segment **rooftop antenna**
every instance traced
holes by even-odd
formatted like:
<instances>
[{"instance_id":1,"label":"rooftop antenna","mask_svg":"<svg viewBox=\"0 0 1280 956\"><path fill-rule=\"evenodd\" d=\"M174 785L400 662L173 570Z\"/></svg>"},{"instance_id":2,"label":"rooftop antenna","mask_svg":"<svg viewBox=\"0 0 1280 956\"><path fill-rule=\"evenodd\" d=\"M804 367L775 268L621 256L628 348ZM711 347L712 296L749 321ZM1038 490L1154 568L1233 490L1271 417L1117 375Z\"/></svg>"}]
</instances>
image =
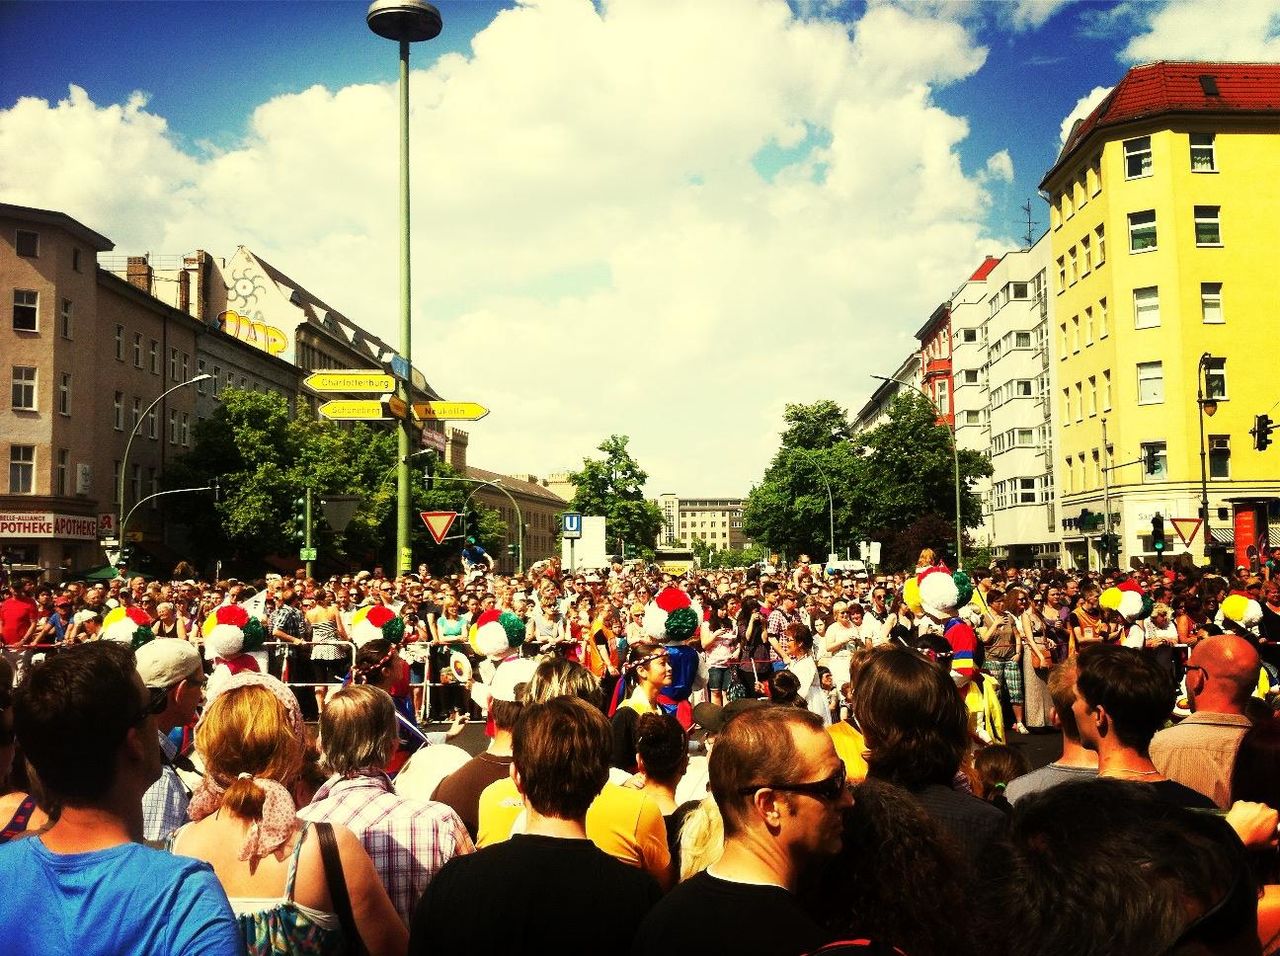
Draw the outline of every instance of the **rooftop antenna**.
<instances>
[{"instance_id":1,"label":"rooftop antenna","mask_svg":"<svg viewBox=\"0 0 1280 956\"><path fill-rule=\"evenodd\" d=\"M1025 223L1026 231L1023 238L1028 250L1034 245L1035 237L1034 230L1038 223L1032 219L1032 206L1031 201L1029 198L1026 203L1020 207L1026 216Z\"/></svg>"}]
</instances>

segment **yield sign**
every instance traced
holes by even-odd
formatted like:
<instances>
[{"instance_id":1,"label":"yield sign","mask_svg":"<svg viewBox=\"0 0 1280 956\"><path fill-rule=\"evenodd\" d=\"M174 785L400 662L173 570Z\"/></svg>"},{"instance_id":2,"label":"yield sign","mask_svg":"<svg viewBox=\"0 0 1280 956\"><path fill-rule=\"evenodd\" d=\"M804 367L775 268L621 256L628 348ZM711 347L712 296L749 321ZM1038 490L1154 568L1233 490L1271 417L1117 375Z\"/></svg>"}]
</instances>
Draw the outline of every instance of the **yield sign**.
<instances>
[{"instance_id":1,"label":"yield sign","mask_svg":"<svg viewBox=\"0 0 1280 956\"><path fill-rule=\"evenodd\" d=\"M1202 523L1202 519L1198 518L1194 519L1182 518L1171 518L1170 520L1176 532L1185 546L1189 546L1194 539Z\"/></svg>"},{"instance_id":2,"label":"yield sign","mask_svg":"<svg viewBox=\"0 0 1280 956\"><path fill-rule=\"evenodd\" d=\"M457 513L452 511L440 512L431 512L425 511L420 513L420 517L437 544L442 543L453 522L457 517Z\"/></svg>"}]
</instances>

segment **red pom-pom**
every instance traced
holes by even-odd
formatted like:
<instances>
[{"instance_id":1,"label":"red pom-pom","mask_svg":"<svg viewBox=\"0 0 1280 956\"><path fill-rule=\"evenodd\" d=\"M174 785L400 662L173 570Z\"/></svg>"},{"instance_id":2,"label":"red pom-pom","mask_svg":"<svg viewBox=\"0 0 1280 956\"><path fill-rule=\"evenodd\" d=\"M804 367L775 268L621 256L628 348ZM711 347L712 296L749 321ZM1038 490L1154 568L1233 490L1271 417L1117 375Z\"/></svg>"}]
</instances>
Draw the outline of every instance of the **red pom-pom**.
<instances>
[{"instance_id":1,"label":"red pom-pom","mask_svg":"<svg viewBox=\"0 0 1280 956\"><path fill-rule=\"evenodd\" d=\"M677 609L689 607L691 603L687 594L675 587L668 587L658 594L654 600L657 607L669 614Z\"/></svg>"},{"instance_id":2,"label":"red pom-pom","mask_svg":"<svg viewBox=\"0 0 1280 956\"><path fill-rule=\"evenodd\" d=\"M489 623L498 622L501 616L501 612L496 609L489 609L480 614L474 623L478 629Z\"/></svg>"},{"instance_id":3,"label":"red pom-pom","mask_svg":"<svg viewBox=\"0 0 1280 956\"><path fill-rule=\"evenodd\" d=\"M1122 592L1130 592L1142 595L1143 590L1140 584L1131 578L1117 585L1118 590Z\"/></svg>"},{"instance_id":4,"label":"red pom-pom","mask_svg":"<svg viewBox=\"0 0 1280 956\"><path fill-rule=\"evenodd\" d=\"M377 605L370 608L366 616L366 621L375 627L381 628L390 620L396 616L394 611L385 605Z\"/></svg>"},{"instance_id":5,"label":"red pom-pom","mask_svg":"<svg viewBox=\"0 0 1280 956\"><path fill-rule=\"evenodd\" d=\"M924 580L930 575L936 573L941 573L951 578L951 572L943 565L939 564L925 569L918 574L917 579L917 584L923 584Z\"/></svg>"},{"instance_id":6,"label":"red pom-pom","mask_svg":"<svg viewBox=\"0 0 1280 956\"><path fill-rule=\"evenodd\" d=\"M126 611L126 616L136 624L140 626L150 626L151 622L151 618L142 608L135 606L131 606Z\"/></svg>"},{"instance_id":7,"label":"red pom-pom","mask_svg":"<svg viewBox=\"0 0 1280 956\"><path fill-rule=\"evenodd\" d=\"M215 614L216 623L230 625L235 627L242 628L248 623L249 617L247 610L238 604L230 604L218 608Z\"/></svg>"}]
</instances>

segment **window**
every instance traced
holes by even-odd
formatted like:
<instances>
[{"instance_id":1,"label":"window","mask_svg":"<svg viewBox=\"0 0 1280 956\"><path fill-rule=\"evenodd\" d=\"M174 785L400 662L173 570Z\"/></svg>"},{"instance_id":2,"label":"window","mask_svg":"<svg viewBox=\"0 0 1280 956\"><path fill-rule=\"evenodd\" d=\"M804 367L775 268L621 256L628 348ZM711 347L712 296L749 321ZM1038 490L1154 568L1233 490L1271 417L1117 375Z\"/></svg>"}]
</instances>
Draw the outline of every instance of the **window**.
<instances>
[{"instance_id":1,"label":"window","mask_svg":"<svg viewBox=\"0 0 1280 956\"><path fill-rule=\"evenodd\" d=\"M1029 298L1029 283L1021 282L1015 282L1011 284L1010 296L1013 300L1025 300Z\"/></svg>"},{"instance_id":2,"label":"window","mask_svg":"<svg viewBox=\"0 0 1280 956\"><path fill-rule=\"evenodd\" d=\"M1050 203L1051 220L1051 228L1055 230L1061 228L1062 220L1059 202L1060 198Z\"/></svg>"},{"instance_id":3,"label":"window","mask_svg":"<svg viewBox=\"0 0 1280 956\"><path fill-rule=\"evenodd\" d=\"M1222 288L1222 283L1201 283L1200 292L1203 324L1223 324L1225 320L1223 315L1221 294Z\"/></svg>"},{"instance_id":4,"label":"window","mask_svg":"<svg viewBox=\"0 0 1280 956\"><path fill-rule=\"evenodd\" d=\"M1105 297L1099 300L1098 318L1099 338L1106 338L1109 331L1107 300Z\"/></svg>"},{"instance_id":5,"label":"window","mask_svg":"<svg viewBox=\"0 0 1280 956\"><path fill-rule=\"evenodd\" d=\"M1088 203L1089 195L1087 184L1087 170L1082 169L1078 175L1075 185L1075 194L1077 198L1077 207L1081 208Z\"/></svg>"},{"instance_id":6,"label":"window","mask_svg":"<svg viewBox=\"0 0 1280 956\"><path fill-rule=\"evenodd\" d=\"M137 431L141 416L141 404L139 398L134 397L132 402L131 427L131 434Z\"/></svg>"},{"instance_id":7,"label":"window","mask_svg":"<svg viewBox=\"0 0 1280 956\"><path fill-rule=\"evenodd\" d=\"M1102 189L1102 175L1101 154L1097 154L1092 161L1090 170L1092 177L1092 195L1098 195Z\"/></svg>"},{"instance_id":8,"label":"window","mask_svg":"<svg viewBox=\"0 0 1280 956\"><path fill-rule=\"evenodd\" d=\"M1076 415L1076 421L1079 422L1083 420L1084 416L1084 406L1083 383L1077 381L1074 388L1074 400Z\"/></svg>"},{"instance_id":9,"label":"window","mask_svg":"<svg viewBox=\"0 0 1280 956\"><path fill-rule=\"evenodd\" d=\"M143 369L143 336L139 333L135 333L133 340L133 363L136 368Z\"/></svg>"},{"instance_id":10,"label":"window","mask_svg":"<svg viewBox=\"0 0 1280 956\"><path fill-rule=\"evenodd\" d=\"M37 372L36 367L14 366L12 378L11 403L12 409L16 411L37 411L36 396Z\"/></svg>"},{"instance_id":11,"label":"window","mask_svg":"<svg viewBox=\"0 0 1280 956\"><path fill-rule=\"evenodd\" d=\"M1032 348L1032 338L1030 332L1016 332L1014 338L1014 348Z\"/></svg>"},{"instance_id":12,"label":"window","mask_svg":"<svg viewBox=\"0 0 1280 956\"><path fill-rule=\"evenodd\" d=\"M116 390L113 397L113 428L118 431L123 431L124 411L124 397L122 392Z\"/></svg>"},{"instance_id":13,"label":"window","mask_svg":"<svg viewBox=\"0 0 1280 956\"><path fill-rule=\"evenodd\" d=\"M1194 211L1196 246L1222 246L1220 224L1220 206L1195 206Z\"/></svg>"},{"instance_id":14,"label":"window","mask_svg":"<svg viewBox=\"0 0 1280 956\"><path fill-rule=\"evenodd\" d=\"M977 384L979 379L979 374L977 370L964 370L962 373L962 380L964 384Z\"/></svg>"},{"instance_id":15,"label":"window","mask_svg":"<svg viewBox=\"0 0 1280 956\"><path fill-rule=\"evenodd\" d=\"M981 424L981 419L980 412L972 410L962 412L962 424L968 426L977 426Z\"/></svg>"},{"instance_id":16,"label":"window","mask_svg":"<svg viewBox=\"0 0 1280 956\"><path fill-rule=\"evenodd\" d=\"M61 337L69 340L73 338L73 304L71 299L62 299L59 320L59 328Z\"/></svg>"},{"instance_id":17,"label":"window","mask_svg":"<svg viewBox=\"0 0 1280 956\"><path fill-rule=\"evenodd\" d=\"M59 448L55 473L55 495L64 496L68 493L69 475L69 450Z\"/></svg>"},{"instance_id":18,"label":"window","mask_svg":"<svg viewBox=\"0 0 1280 956\"><path fill-rule=\"evenodd\" d=\"M13 331L30 332L38 332L38 292L31 290L15 289L13 301Z\"/></svg>"},{"instance_id":19,"label":"window","mask_svg":"<svg viewBox=\"0 0 1280 956\"><path fill-rule=\"evenodd\" d=\"M976 329L968 328L961 331L961 340L965 343L973 343L977 342L978 337Z\"/></svg>"},{"instance_id":20,"label":"window","mask_svg":"<svg viewBox=\"0 0 1280 956\"><path fill-rule=\"evenodd\" d=\"M157 438L157 413L155 408L151 407L147 412L147 425L148 437L153 440Z\"/></svg>"},{"instance_id":21,"label":"window","mask_svg":"<svg viewBox=\"0 0 1280 956\"><path fill-rule=\"evenodd\" d=\"M1112 405L1111 392L1111 371L1108 369L1103 371L1102 411L1109 411Z\"/></svg>"},{"instance_id":22,"label":"window","mask_svg":"<svg viewBox=\"0 0 1280 956\"><path fill-rule=\"evenodd\" d=\"M1071 320L1071 347L1073 352L1078 352L1080 348L1080 329L1079 316L1073 316Z\"/></svg>"},{"instance_id":23,"label":"window","mask_svg":"<svg viewBox=\"0 0 1280 956\"><path fill-rule=\"evenodd\" d=\"M939 414L944 416L948 414L950 410L949 391L948 383L944 380L939 380L936 386L936 397Z\"/></svg>"},{"instance_id":24,"label":"window","mask_svg":"<svg viewBox=\"0 0 1280 956\"><path fill-rule=\"evenodd\" d=\"M1016 380L1014 383L1014 394L1018 397L1031 397L1033 394L1033 382L1029 380Z\"/></svg>"},{"instance_id":25,"label":"window","mask_svg":"<svg viewBox=\"0 0 1280 956\"><path fill-rule=\"evenodd\" d=\"M1215 133L1191 133L1189 138L1190 144L1190 156L1191 170L1195 173L1216 172Z\"/></svg>"},{"instance_id":26,"label":"window","mask_svg":"<svg viewBox=\"0 0 1280 956\"><path fill-rule=\"evenodd\" d=\"M206 362L202 359L197 359L197 375L200 376L206 374ZM206 380L199 380L197 383L197 393L201 395L206 394Z\"/></svg>"},{"instance_id":27,"label":"window","mask_svg":"<svg viewBox=\"0 0 1280 956\"><path fill-rule=\"evenodd\" d=\"M1158 293L1158 287L1145 287L1133 290L1134 303L1135 329L1142 329L1160 327L1160 315Z\"/></svg>"},{"instance_id":28,"label":"window","mask_svg":"<svg viewBox=\"0 0 1280 956\"><path fill-rule=\"evenodd\" d=\"M116 324L114 334L115 356L118 361L123 361L124 357L124 328L121 324Z\"/></svg>"},{"instance_id":29,"label":"window","mask_svg":"<svg viewBox=\"0 0 1280 956\"><path fill-rule=\"evenodd\" d=\"M1151 141L1149 135L1129 140L1124 142L1125 170L1126 179L1142 178L1152 174L1152 164Z\"/></svg>"},{"instance_id":30,"label":"window","mask_svg":"<svg viewBox=\"0 0 1280 956\"><path fill-rule=\"evenodd\" d=\"M1098 392L1096 376L1090 376L1088 380L1088 393L1089 409L1088 413L1091 417L1096 415L1098 410Z\"/></svg>"},{"instance_id":31,"label":"window","mask_svg":"<svg viewBox=\"0 0 1280 956\"><path fill-rule=\"evenodd\" d=\"M34 486L35 460L35 445L11 445L9 480L9 494L32 494Z\"/></svg>"},{"instance_id":32,"label":"window","mask_svg":"<svg viewBox=\"0 0 1280 956\"><path fill-rule=\"evenodd\" d=\"M219 391L219 384L221 377L221 367L214 364L211 382L212 392L213 397L218 397Z\"/></svg>"},{"instance_id":33,"label":"window","mask_svg":"<svg viewBox=\"0 0 1280 956\"><path fill-rule=\"evenodd\" d=\"M1093 336L1094 332L1094 320L1092 307L1086 307L1084 315L1085 343L1086 347L1092 345L1094 340Z\"/></svg>"},{"instance_id":34,"label":"window","mask_svg":"<svg viewBox=\"0 0 1280 956\"><path fill-rule=\"evenodd\" d=\"M1077 282L1079 277L1078 256L1076 247L1072 246L1068 251L1069 267L1069 281L1072 286Z\"/></svg>"},{"instance_id":35,"label":"window","mask_svg":"<svg viewBox=\"0 0 1280 956\"><path fill-rule=\"evenodd\" d=\"M132 498L134 502L141 500L142 494L142 464L133 464L131 471Z\"/></svg>"},{"instance_id":36,"label":"window","mask_svg":"<svg viewBox=\"0 0 1280 956\"><path fill-rule=\"evenodd\" d=\"M1131 253L1135 253L1157 249L1157 233L1155 212L1151 210L1128 214L1130 246Z\"/></svg>"},{"instance_id":37,"label":"window","mask_svg":"<svg viewBox=\"0 0 1280 956\"><path fill-rule=\"evenodd\" d=\"M1059 257L1057 260L1057 291L1061 293L1066 290L1066 278L1065 257Z\"/></svg>"},{"instance_id":38,"label":"window","mask_svg":"<svg viewBox=\"0 0 1280 956\"><path fill-rule=\"evenodd\" d=\"M1099 268L1105 261L1105 226L1101 224L1094 230L1096 241L1097 257L1096 264Z\"/></svg>"},{"instance_id":39,"label":"window","mask_svg":"<svg viewBox=\"0 0 1280 956\"><path fill-rule=\"evenodd\" d=\"M1065 359L1069 351L1068 328L1067 323L1065 322L1060 324L1062 358Z\"/></svg>"},{"instance_id":40,"label":"window","mask_svg":"<svg viewBox=\"0 0 1280 956\"><path fill-rule=\"evenodd\" d=\"M1064 387L1062 391L1063 393L1063 425L1069 425L1072 419L1070 397L1070 387Z\"/></svg>"},{"instance_id":41,"label":"window","mask_svg":"<svg viewBox=\"0 0 1280 956\"><path fill-rule=\"evenodd\" d=\"M147 471L148 477L148 496L151 498L149 507L153 510L157 510L159 506L159 480L157 468L153 466L149 466Z\"/></svg>"},{"instance_id":42,"label":"window","mask_svg":"<svg viewBox=\"0 0 1280 956\"><path fill-rule=\"evenodd\" d=\"M1208 440L1208 476L1213 479L1230 479L1230 435L1209 435Z\"/></svg>"},{"instance_id":43,"label":"window","mask_svg":"<svg viewBox=\"0 0 1280 956\"><path fill-rule=\"evenodd\" d=\"M1074 214L1074 209L1071 185L1068 185L1062 195L1063 216L1064 220L1072 218Z\"/></svg>"},{"instance_id":44,"label":"window","mask_svg":"<svg viewBox=\"0 0 1280 956\"><path fill-rule=\"evenodd\" d=\"M74 271L78 272L82 271L81 266L81 250L77 247L73 247L72 252L72 267Z\"/></svg>"},{"instance_id":45,"label":"window","mask_svg":"<svg viewBox=\"0 0 1280 956\"><path fill-rule=\"evenodd\" d=\"M1144 443L1140 446L1142 450L1141 463L1143 483L1153 483L1167 480L1167 446L1164 441ZM1145 464L1153 456L1155 466L1154 471L1149 471Z\"/></svg>"},{"instance_id":46,"label":"window","mask_svg":"<svg viewBox=\"0 0 1280 956\"><path fill-rule=\"evenodd\" d=\"M31 258L39 257L39 234L33 231L18 229L16 233L16 252L19 256Z\"/></svg>"},{"instance_id":47,"label":"window","mask_svg":"<svg viewBox=\"0 0 1280 956\"><path fill-rule=\"evenodd\" d=\"M1035 504L1037 500L1036 489L1036 482L1034 478L1019 478L1019 485L1020 489L1019 496L1019 504Z\"/></svg>"},{"instance_id":48,"label":"window","mask_svg":"<svg viewBox=\"0 0 1280 956\"><path fill-rule=\"evenodd\" d=\"M172 383L178 381L179 352L177 348L171 347L169 353L169 378Z\"/></svg>"},{"instance_id":49,"label":"window","mask_svg":"<svg viewBox=\"0 0 1280 956\"><path fill-rule=\"evenodd\" d=\"M1092 251L1090 239L1088 234L1081 239L1082 275L1088 275L1092 269Z\"/></svg>"},{"instance_id":50,"label":"window","mask_svg":"<svg viewBox=\"0 0 1280 956\"><path fill-rule=\"evenodd\" d=\"M1163 373L1162 362L1153 362L1137 363L1138 387L1138 405L1161 404L1164 400Z\"/></svg>"},{"instance_id":51,"label":"window","mask_svg":"<svg viewBox=\"0 0 1280 956\"><path fill-rule=\"evenodd\" d=\"M71 401L72 375L69 373L62 373L59 382L58 409L60 415L67 416L71 415Z\"/></svg>"},{"instance_id":52,"label":"window","mask_svg":"<svg viewBox=\"0 0 1280 956\"><path fill-rule=\"evenodd\" d=\"M161 374L161 369L160 346L157 340L151 339L149 348L150 368L151 373L157 375Z\"/></svg>"},{"instance_id":53,"label":"window","mask_svg":"<svg viewBox=\"0 0 1280 956\"><path fill-rule=\"evenodd\" d=\"M1209 358L1204 364L1204 390L1206 398L1226 400L1228 396L1225 366L1226 358Z\"/></svg>"},{"instance_id":54,"label":"window","mask_svg":"<svg viewBox=\"0 0 1280 956\"><path fill-rule=\"evenodd\" d=\"M179 442L181 446L189 446L190 436L189 413L181 412Z\"/></svg>"},{"instance_id":55,"label":"window","mask_svg":"<svg viewBox=\"0 0 1280 956\"><path fill-rule=\"evenodd\" d=\"M170 445L176 445L178 438L178 414L176 410L170 410L169 414L168 431L168 440Z\"/></svg>"},{"instance_id":56,"label":"window","mask_svg":"<svg viewBox=\"0 0 1280 956\"><path fill-rule=\"evenodd\" d=\"M190 358L190 354L182 351L180 362L180 377L179 381L185 382L189 379Z\"/></svg>"}]
</instances>

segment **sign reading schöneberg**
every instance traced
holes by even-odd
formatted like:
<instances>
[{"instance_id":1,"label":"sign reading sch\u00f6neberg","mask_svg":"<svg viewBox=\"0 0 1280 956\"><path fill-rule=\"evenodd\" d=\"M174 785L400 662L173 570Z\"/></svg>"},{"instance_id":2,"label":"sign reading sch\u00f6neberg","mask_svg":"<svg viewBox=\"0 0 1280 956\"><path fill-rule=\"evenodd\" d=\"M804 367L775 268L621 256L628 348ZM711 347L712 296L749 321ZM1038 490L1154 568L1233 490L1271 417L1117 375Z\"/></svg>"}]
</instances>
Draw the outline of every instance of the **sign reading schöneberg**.
<instances>
[{"instance_id":1,"label":"sign reading sch\u00f6neberg","mask_svg":"<svg viewBox=\"0 0 1280 956\"><path fill-rule=\"evenodd\" d=\"M93 540L98 537L98 520L96 516L80 516L35 512L0 512L0 538L55 538Z\"/></svg>"}]
</instances>

